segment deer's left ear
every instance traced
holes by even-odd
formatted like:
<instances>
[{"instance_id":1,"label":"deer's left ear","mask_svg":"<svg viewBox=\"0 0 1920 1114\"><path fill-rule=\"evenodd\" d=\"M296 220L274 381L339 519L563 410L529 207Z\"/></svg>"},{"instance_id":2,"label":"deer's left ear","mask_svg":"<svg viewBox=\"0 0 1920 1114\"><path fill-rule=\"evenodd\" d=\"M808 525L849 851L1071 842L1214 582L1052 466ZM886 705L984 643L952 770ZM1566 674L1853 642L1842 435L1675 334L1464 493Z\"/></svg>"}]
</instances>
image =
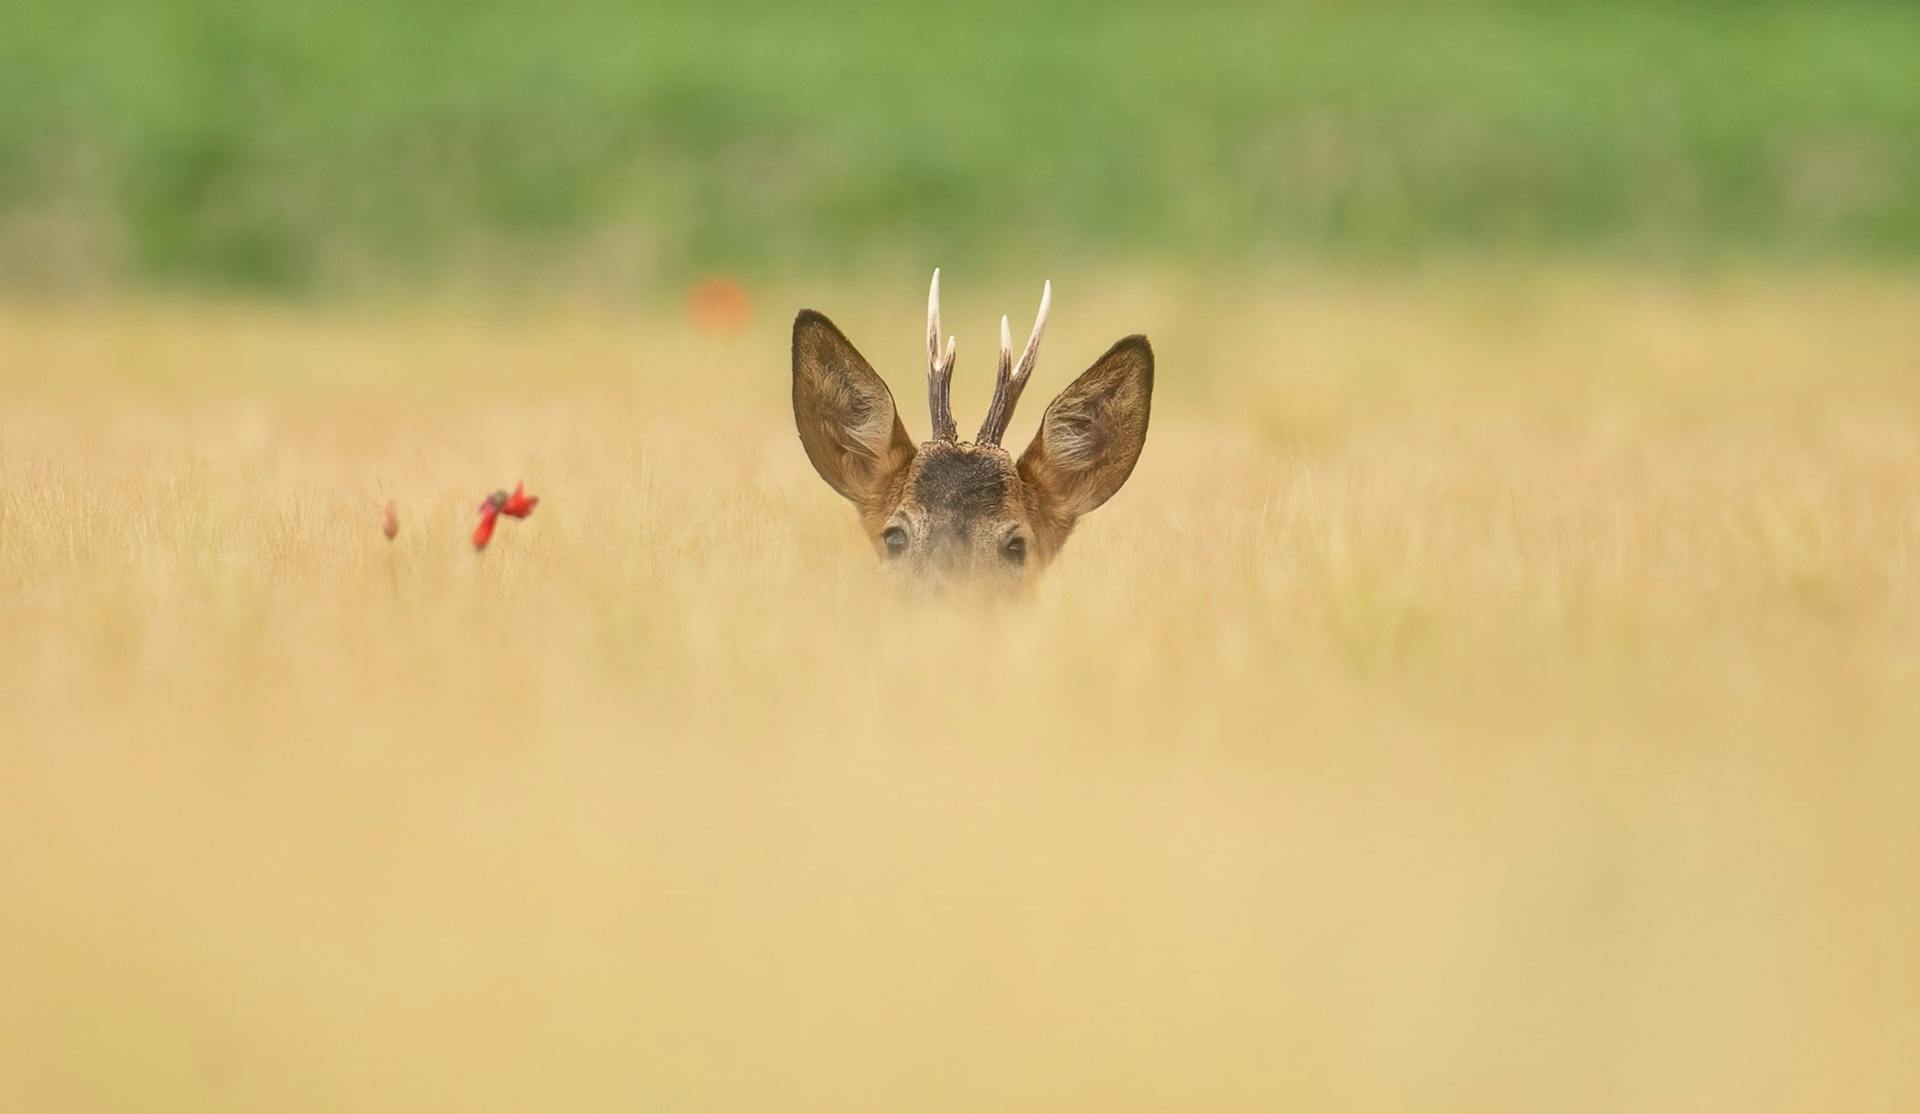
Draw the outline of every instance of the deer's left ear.
<instances>
[{"instance_id":1,"label":"deer's left ear","mask_svg":"<svg viewBox=\"0 0 1920 1114\"><path fill-rule=\"evenodd\" d=\"M1034 439L1018 461L1019 475L1048 502L1053 513L1068 523L1098 507L1116 493L1130 475L1143 448L1149 421L1154 365L1153 353L1145 336L1134 335L1117 342L1048 406Z\"/></svg>"},{"instance_id":2,"label":"deer's left ear","mask_svg":"<svg viewBox=\"0 0 1920 1114\"><path fill-rule=\"evenodd\" d=\"M895 479L906 469L916 451L898 415L894 400L884 381L831 321L815 311L804 310L795 318L792 349L793 403L797 429L808 457L822 478L865 513L875 513Z\"/></svg>"}]
</instances>

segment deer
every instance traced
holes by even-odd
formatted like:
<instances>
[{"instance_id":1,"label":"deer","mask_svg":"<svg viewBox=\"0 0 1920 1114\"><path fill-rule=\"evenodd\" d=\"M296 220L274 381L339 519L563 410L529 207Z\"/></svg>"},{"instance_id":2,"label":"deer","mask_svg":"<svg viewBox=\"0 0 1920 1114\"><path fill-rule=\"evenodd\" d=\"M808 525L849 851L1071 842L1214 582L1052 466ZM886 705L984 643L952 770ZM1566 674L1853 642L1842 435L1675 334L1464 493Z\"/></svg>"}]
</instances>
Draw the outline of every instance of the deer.
<instances>
[{"instance_id":1,"label":"deer","mask_svg":"<svg viewBox=\"0 0 1920 1114\"><path fill-rule=\"evenodd\" d=\"M1051 303L1051 281L1045 282L1032 332L1016 363L1007 318L1002 316L996 386L983 423L972 441L959 441L949 398L958 338L940 342L940 270L934 270L927 312L928 389L932 439L917 444L910 438L887 383L825 314L803 308L794 319L792 342L792 395L796 426L807 457L823 481L853 505L881 566L912 580L1016 586L1029 583L1057 556L1079 519L1107 502L1131 476L1144 445L1149 422L1154 370L1154 353L1145 335L1130 335L1116 342L1050 403L1032 440L1016 461L1000 443L1033 372Z\"/></svg>"}]
</instances>

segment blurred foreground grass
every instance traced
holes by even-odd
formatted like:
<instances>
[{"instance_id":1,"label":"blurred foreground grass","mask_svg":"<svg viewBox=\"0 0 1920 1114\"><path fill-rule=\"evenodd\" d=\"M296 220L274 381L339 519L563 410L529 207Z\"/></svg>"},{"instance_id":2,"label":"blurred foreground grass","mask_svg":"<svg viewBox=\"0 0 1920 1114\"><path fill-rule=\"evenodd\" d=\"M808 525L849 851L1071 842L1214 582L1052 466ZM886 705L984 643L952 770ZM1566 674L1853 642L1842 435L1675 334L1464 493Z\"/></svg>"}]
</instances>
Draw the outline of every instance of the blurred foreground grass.
<instances>
[{"instance_id":1,"label":"blurred foreground grass","mask_svg":"<svg viewBox=\"0 0 1920 1114\"><path fill-rule=\"evenodd\" d=\"M0 704L0 1108L23 1110L1227 1110L1900 1111L1918 1103L1920 702L1920 288L1909 278L1840 273L1682 283L1608 274L1488 273L1445 280L1184 289L1065 275L1035 396L1049 394L1121 331L1148 328L1162 360L1154 429L1135 480L1083 528L1034 598L998 611L959 610L880 595L847 511L810 473L788 427L782 315L729 339L599 308L310 314L206 303L0 308ZM895 292L810 294L917 400L918 277ZM546 502L477 558L463 541L479 494L523 475ZM1032 292L953 285L949 317L965 337ZM979 355L961 360L961 404L977 414L987 376ZM376 531L386 498L402 509L396 543Z\"/></svg>"},{"instance_id":2,"label":"blurred foreground grass","mask_svg":"<svg viewBox=\"0 0 1920 1114\"><path fill-rule=\"evenodd\" d=\"M1465 250L1592 252L1667 260L1733 255L1911 259L1920 248L1920 10L1910 3L1288 3L1010 2L947 6L747 3L479 2L272 4L233 0L15 0L0 34L0 278L19 289L183 282L295 291L482 275L490 281L653 287L706 268L805 275L898 259L1009 265L1046 257L1224 259L1261 264L1304 253L1395 259Z\"/></svg>"}]
</instances>

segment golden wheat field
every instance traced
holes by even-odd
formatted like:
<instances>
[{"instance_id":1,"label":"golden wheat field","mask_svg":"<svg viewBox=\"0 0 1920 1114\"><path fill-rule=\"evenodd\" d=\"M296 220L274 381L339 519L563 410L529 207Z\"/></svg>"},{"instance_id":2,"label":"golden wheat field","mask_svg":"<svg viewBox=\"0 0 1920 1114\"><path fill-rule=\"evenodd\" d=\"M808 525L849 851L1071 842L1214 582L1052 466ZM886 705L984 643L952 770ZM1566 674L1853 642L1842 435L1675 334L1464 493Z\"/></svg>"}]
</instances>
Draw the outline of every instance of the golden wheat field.
<instances>
[{"instance_id":1,"label":"golden wheat field","mask_svg":"<svg viewBox=\"0 0 1920 1114\"><path fill-rule=\"evenodd\" d=\"M851 513L808 469L788 410L787 322L802 303L830 312L890 379L915 436L925 435L921 277L768 292L744 335L701 335L670 305L428 303L301 310L206 300L4 305L0 321L0 1109L11 1111L1899 1111L1920 1105L1920 280L1870 272L1680 275L1490 267L1438 276L1056 277L1055 323L1010 446L1029 438L1044 401L1122 332L1149 332L1160 359L1153 425L1139 469L1027 598L999 607L885 591ZM991 327L1033 290L953 281L946 309L961 342L956 404L967 427L991 388ZM465 540L480 496L523 477L544 502L477 557Z\"/></svg>"}]
</instances>

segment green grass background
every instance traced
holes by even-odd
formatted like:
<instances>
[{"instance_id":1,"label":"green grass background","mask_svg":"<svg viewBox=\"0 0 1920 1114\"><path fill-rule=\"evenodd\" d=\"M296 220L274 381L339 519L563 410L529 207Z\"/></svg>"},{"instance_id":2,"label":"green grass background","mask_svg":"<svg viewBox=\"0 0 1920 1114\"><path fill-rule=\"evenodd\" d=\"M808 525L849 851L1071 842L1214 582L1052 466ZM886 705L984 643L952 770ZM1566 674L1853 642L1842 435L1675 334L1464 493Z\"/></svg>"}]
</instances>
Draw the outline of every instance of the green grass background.
<instances>
[{"instance_id":1,"label":"green grass background","mask_svg":"<svg viewBox=\"0 0 1920 1114\"><path fill-rule=\"evenodd\" d=\"M0 37L0 273L17 285L68 281L229 286L293 292L379 279L426 282L470 271L541 277L581 263L614 282L645 285L721 268L752 275L842 270L889 257L1012 266L1050 252L1117 261L1167 257L1257 266L1296 256L1398 260L1455 252L1621 255L1686 261L1732 255L1913 261L1920 248L1920 5L1743 3L1166 4L1141 0L917 6L828 2L617 3L612 0L344 0L323 4L181 0L11 0Z\"/></svg>"}]
</instances>

